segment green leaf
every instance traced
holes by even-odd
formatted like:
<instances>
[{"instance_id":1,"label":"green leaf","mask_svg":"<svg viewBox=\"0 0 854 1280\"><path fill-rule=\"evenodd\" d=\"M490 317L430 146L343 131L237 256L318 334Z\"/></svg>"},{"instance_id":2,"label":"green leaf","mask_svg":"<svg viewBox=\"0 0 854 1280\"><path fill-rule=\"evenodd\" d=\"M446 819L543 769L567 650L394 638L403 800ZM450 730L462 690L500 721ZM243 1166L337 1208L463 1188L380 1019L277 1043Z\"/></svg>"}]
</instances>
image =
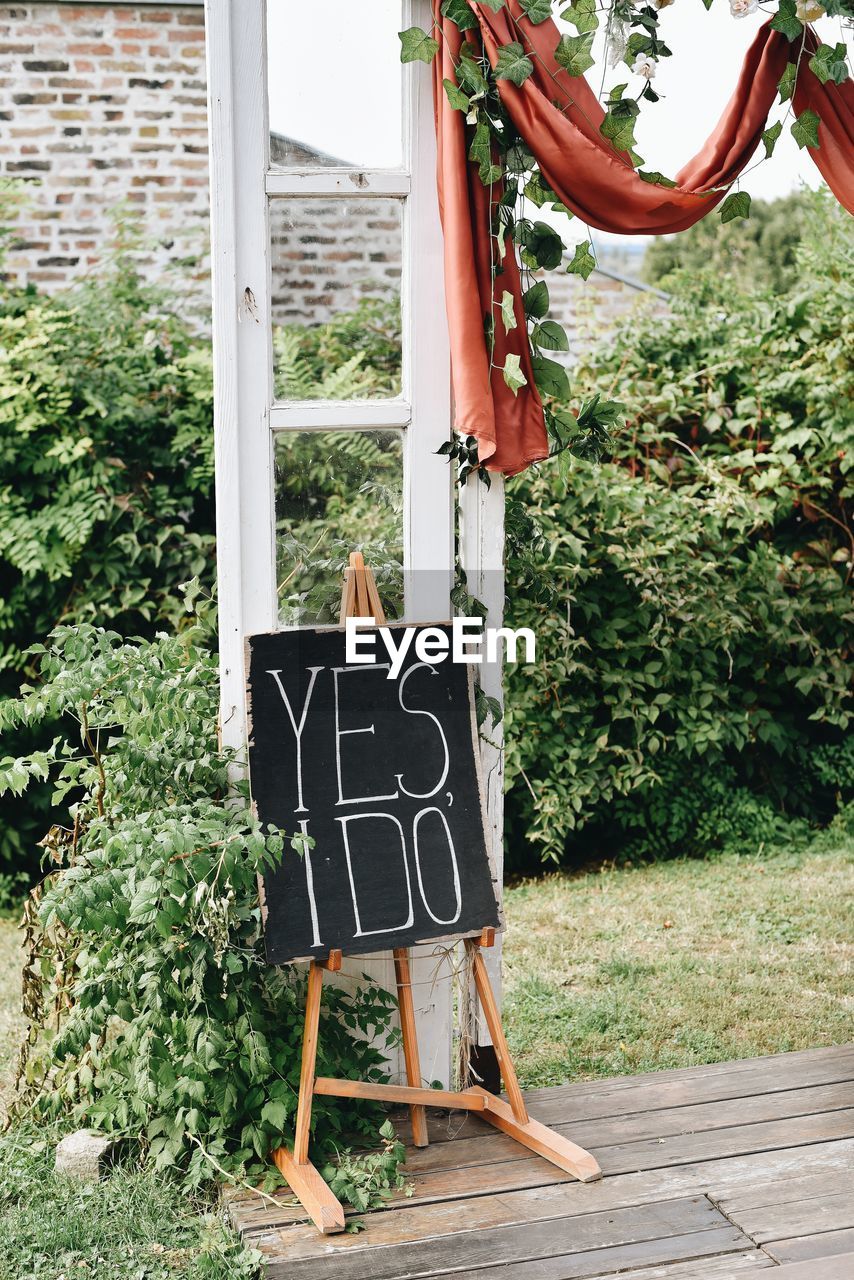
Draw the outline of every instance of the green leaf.
<instances>
[{"instance_id":1,"label":"green leaf","mask_svg":"<svg viewBox=\"0 0 854 1280\"><path fill-rule=\"evenodd\" d=\"M780 0L778 11L770 23L771 28L782 33L791 41L802 36L804 29L803 25L797 16L796 0Z\"/></svg>"},{"instance_id":2,"label":"green leaf","mask_svg":"<svg viewBox=\"0 0 854 1280\"><path fill-rule=\"evenodd\" d=\"M488 85L479 64L468 45L464 45L461 51L459 64L456 69L457 80L461 87L474 96L484 96L488 91Z\"/></svg>"},{"instance_id":3,"label":"green leaf","mask_svg":"<svg viewBox=\"0 0 854 1280\"><path fill-rule=\"evenodd\" d=\"M538 281L523 294L523 303L525 312L528 317L539 319L547 314L549 307L549 293L545 281Z\"/></svg>"},{"instance_id":4,"label":"green leaf","mask_svg":"<svg viewBox=\"0 0 854 1280\"><path fill-rule=\"evenodd\" d=\"M504 6L504 0L480 0L480 3L486 6L493 12L497 12Z\"/></svg>"},{"instance_id":5,"label":"green leaf","mask_svg":"<svg viewBox=\"0 0 854 1280\"><path fill-rule=\"evenodd\" d=\"M795 64L790 62L786 66L778 84L778 88L781 103L791 99L795 89L797 74L797 69Z\"/></svg>"},{"instance_id":6,"label":"green leaf","mask_svg":"<svg viewBox=\"0 0 854 1280\"><path fill-rule=\"evenodd\" d=\"M450 80L445 78L443 84L449 103L455 110L459 110L465 113L469 111L471 106L470 99L461 89Z\"/></svg>"},{"instance_id":7,"label":"green leaf","mask_svg":"<svg viewBox=\"0 0 854 1280\"><path fill-rule=\"evenodd\" d=\"M600 127L600 133L611 142L617 150L631 153L635 143L634 125L639 109L636 103L632 101L619 101L609 106L604 119Z\"/></svg>"},{"instance_id":8,"label":"green leaf","mask_svg":"<svg viewBox=\"0 0 854 1280\"><path fill-rule=\"evenodd\" d=\"M558 233L546 223L538 221L532 224L528 223L522 225L520 233L522 245L529 263L549 270L559 266L563 255L564 245Z\"/></svg>"},{"instance_id":9,"label":"green leaf","mask_svg":"<svg viewBox=\"0 0 854 1280\"><path fill-rule=\"evenodd\" d=\"M400 60L403 64L420 60L426 63L431 63L439 48L439 43L420 28L413 27L399 33L401 48Z\"/></svg>"},{"instance_id":10,"label":"green leaf","mask_svg":"<svg viewBox=\"0 0 854 1280\"><path fill-rule=\"evenodd\" d=\"M555 60L572 76L579 76L595 64L591 53L593 38L593 32L577 36L562 35L555 52Z\"/></svg>"},{"instance_id":11,"label":"green leaf","mask_svg":"<svg viewBox=\"0 0 854 1280\"><path fill-rule=\"evenodd\" d=\"M845 44L840 42L833 46L821 44L809 62L810 68L822 84L832 81L837 84L841 84L847 79L848 75Z\"/></svg>"},{"instance_id":12,"label":"green leaf","mask_svg":"<svg viewBox=\"0 0 854 1280\"><path fill-rule=\"evenodd\" d=\"M645 182L670 188L674 188L676 185L675 181L667 177L659 171L646 171L639 168L638 176Z\"/></svg>"},{"instance_id":13,"label":"green leaf","mask_svg":"<svg viewBox=\"0 0 854 1280\"><path fill-rule=\"evenodd\" d=\"M530 339L539 346L547 349L568 352L569 348L568 338L564 329L555 321L547 320L535 326Z\"/></svg>"},{"instance_id":14,"label":"green leaf","mask_svg":"<svg viewBox=\"0 0 854 1280\"><path fill-rule=\"evenodd\" d=\"M518 327L514 309L514 298L512 293L507 290L503 291L500 307L501 317L505 334Z\"/></svg>"},{"instance_id":15,"label":"green leaf","mask_svg":"<svg viewBox=\"0 0 854 1280\"><path fill-rule=\"evenodd\" d=\"M741 191L730 193L721 205L720 212L721 223L726 223L736 219L746 219L750 217L751 197L748 192Z\"/></svg>"},{"instance_id":16,"label":"green leaf","mask_svg":"<svg viewBox=\"0 0 854 1280\"><path fill-rule=\"evenodd\" d=\"M532 360L532 365L536 386L544 394L554 396L560 399L568 399L570 392L569 380L566 370L559 363L541 355L533 355Z\"/></svg>"},{"instance_id":17,"label":"green leaf","mask_svg":"<svg viewBox=\"0 0 854 1280\"><path fill-rule=\"evenodd\" d=\"M809 108L800 114L791 126L791 132L799 148L818 148L820 144L818 129L820 122L819 116Z\"/></svg>"},{"instance_id":18,"label":"green leaf","mask_svg":"<svg viewBox=\"0 0 854 1280\"><path fill-rule=\"evenodd\" d=\"M782 132L782 122L778 121L763 132L761 138L765 148L766 158L770 157L773 153L776 143Z\"/></svg>"},{"instance_id":19,"label":"green leaf","mask_svg":"<svg viewBox=\"0 0 854 1280\"><path fill-rule=\"evenodd\" d=\"M520 0L520 7L532 24L540 24L551 16L551 0Z\"/></svg>"},{"instance_id":20,"label":"green leaf","mask_svg":"<svg viewBox=\"0 0 854 1280\"><path fill-rule=\"evenodd\" d=\"M533 63L526 55L522 45L517 42L512 42L499 49L495 70L496 79L507 79L519 86L533 73Z\"/></svg>"},{"instance_id":21,"label":"green leaf","mask_svg":"<svg viewBox=\"0 0 854 1280\"><path fill-rule=\"evenodd\" d=\"M262 1122L269 1124L271 1128L277 1131L283 1130L285 1126L287 1118L287 1111L285 1105L282 1101L275 1100L271 1100L264 1105L261 1112L261 1118Z\"/></svg>"},{"instance_id":22,"label":"green leaf","mask_svg":"<svg viewBox=\"0 0 854 1280\"><path fill-rule=\"evenodd\" d=\"M518 394L519 389L527 385L527 379L520 369L520 355L510 353L506 357L502 373L504 381L513 392L514 396Z\"/></svg>"},{"instance_id":23,"label":"green leaf","mask_svg":"<svg viewBox=\"0 0 854 1280\"><path fill-rule=\"evenodd\" d=\"M578 274L586 281L596 266L595 256L592 251L592 245L590 240L586 240L575 246L574 255L567 268L567 272L571 274Z\"/></svg>"},{"instance_id":24,"label":"green leaf","mask_svg":"<svg viewBox=\"0 0 854 1280\"><path fill-rule=\"evenodd\" d=\"M479 25L476 17L466 0L444 0L441 10L442 15L451 19L460 31L476 29Z\"/></svg>"},{"instance_id":25,"label":"green leaf","mask_svg":"<svg viewBox=\"0 0 854 1280\"><path fill-rule=\"evenodd\" d=\"M484 117L480 114L469 151L469 159L478 163L480 180L486 186L499 180L503 174L502 168L498 165L493 163L492 152L492 141L488 124Z\"/></svg>"},{"instance_id":26,"label":"green leaf","mask_svg":"<svg viewBox=\"0 0 854 1280\"><path fill-rule=\"evenodd\" d=\"M572 0L571 6L561 12L561 18L574 25L580 34L587 34L596 30L598 26L598 18L596 14L596 0Z\"/></svg>"}]
</instances>

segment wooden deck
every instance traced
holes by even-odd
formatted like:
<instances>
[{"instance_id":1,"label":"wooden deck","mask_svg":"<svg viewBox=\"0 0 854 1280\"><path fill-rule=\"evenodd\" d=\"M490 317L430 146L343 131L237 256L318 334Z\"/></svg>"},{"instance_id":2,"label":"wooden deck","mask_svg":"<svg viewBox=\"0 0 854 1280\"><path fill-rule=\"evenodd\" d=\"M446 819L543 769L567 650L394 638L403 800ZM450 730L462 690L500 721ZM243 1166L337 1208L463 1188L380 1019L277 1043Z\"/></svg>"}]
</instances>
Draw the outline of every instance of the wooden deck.
<instances>
[{"instance_id":1,"label":"wooden deck","mask_svg":"<svg viewBox=\"0 0 854 1280\"><path fill-rule=\"evenodd\" d=\"M854 1045L533 1091L526 1095L531 1114L592 1151L602 1165L604 1180L583 1186L471 1115L433 1113L429 1148L408 1150L407 1173L415 1192L364 1218L364 1232L322 1237L284 1195L278 1208L246 1192L230 1198L231 1220L267 1261L267 1280L425 1280L452 1275L458 1280L576 1280L619 1276L624 1280L737 1280L767 1268L784 1280L854 1280Z\"/></svg>"}]
</instances>

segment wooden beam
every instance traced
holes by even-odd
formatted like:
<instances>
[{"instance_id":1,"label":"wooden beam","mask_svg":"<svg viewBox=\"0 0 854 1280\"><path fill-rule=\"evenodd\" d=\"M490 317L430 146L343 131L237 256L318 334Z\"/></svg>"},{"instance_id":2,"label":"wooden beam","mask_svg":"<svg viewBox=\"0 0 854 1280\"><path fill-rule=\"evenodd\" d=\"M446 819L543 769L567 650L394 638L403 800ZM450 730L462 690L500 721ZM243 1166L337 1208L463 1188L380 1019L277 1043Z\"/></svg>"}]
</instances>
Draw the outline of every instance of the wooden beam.
<instances>
[{"instance_id":1,"label":"wooden beam","mask_svg":"<svg viewBox=\"0 0 854 1280\"><path fill-rule=\"evenodd\" d=\"M488 1094L481 1090L467 1090L462 1092L351 1080L318 1077L314 1082L314 1093L319 1095L368 1099L404 1104L470 1110L481 1112L486 1110Z\"/></svg>"},{"instance_id":2,"label":"wooden beam","mask_svg":"<svg viewBox=\"0 0 854 1280\"><path fill-rule=\"evenodd\" d=\"M281 1147L271 1153L273 1161L321 1233L330 1235L345 1230L345 1218L343 1208L315 1167L308 1161L297 1163L287 1148Z\"/></svg>"},{"instance_id":3,"label":"wooden beam","mask_svg":"<svg viewBox=\"0 0 854 1280\"><path fill-rule=\"evenodd\" d=\"M595 1158L588 1152L539 1122L529 1118L524 1124L517 1119L512 1108L502 1100L476 1086L470 1092L481 1094L485 1100L483 1118L527 1148L584 1182L596 1181L602 1177L602 1172Z\"/></svg>"}]
</instances>

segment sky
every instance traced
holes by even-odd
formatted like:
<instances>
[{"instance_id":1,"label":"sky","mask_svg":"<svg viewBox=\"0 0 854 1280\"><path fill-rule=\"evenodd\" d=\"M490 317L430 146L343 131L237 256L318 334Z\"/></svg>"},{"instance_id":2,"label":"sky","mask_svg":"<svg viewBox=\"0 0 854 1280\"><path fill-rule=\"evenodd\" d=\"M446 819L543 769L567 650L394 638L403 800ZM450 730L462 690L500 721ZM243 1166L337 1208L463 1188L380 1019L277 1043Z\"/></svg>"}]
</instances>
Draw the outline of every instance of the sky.
<instances>
[{"instance_id":1,"label":"sky","mask_svg":"<svg viewBox=\"0 0 854 1280\"><path fill-rule=\"evenodd\" d=\"M400 163L400 74L412 74L413 68L400 66L398 32L402 25L400 0L311 0L268 0L268 40L270 127L350 162L364 166L389 167ZM714 0L708 13L700 0L677 0L661 12L660 31L675 56L661 61L654 85L662 100L656 104L644 103L636 132L645 167L671 176L697 151L712 130L735 85L744 53L766 15L759 12L739 20L732 18L727 0ZM772 199L790 192L803 182L816 187L821 179L807 151L799 151L786 126L771 160L750 173L743 185L756 198ZM815 24L819 35L828 43L845 39L839 19L824 19ZM607 73L606 86L631 78L627 66ZM598 91L602 57L588 75ZM323 30L317 31L317 17L323 12Z\"/></svg>"}]
</instances>

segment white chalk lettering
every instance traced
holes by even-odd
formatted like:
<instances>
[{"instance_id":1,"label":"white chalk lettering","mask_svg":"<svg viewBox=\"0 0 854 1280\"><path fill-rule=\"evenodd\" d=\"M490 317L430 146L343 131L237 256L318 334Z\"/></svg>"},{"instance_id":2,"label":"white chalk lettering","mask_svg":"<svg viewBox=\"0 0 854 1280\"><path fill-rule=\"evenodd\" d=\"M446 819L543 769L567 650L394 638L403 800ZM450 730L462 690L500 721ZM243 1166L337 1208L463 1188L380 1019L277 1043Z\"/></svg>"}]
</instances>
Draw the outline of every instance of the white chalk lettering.
<instances>
[{"instance_id":1,"label":"white chalk lettering","mask_svg":"<svg viewBox=\"0 0 854 1280\"><path fill-rule=\"evenodd\" d=\"M439 924L452 925L460 918L462 903L459 870L454 845L446 818L439 808L432 807L421 810L416 816L413 823L413 836L416 872L420 896L427 911L433 921ZM451 859L456 906L455 914L449 918L441 918L434 913L426 897L422 875L418 839L418 827L424 817L432 813L438 816L444 828Z\"/></svg>"},{"instance_id":2,"label":"white chalk lettering","mask_svg":"<svg viewBox=\"0 0 854 1280\"><path fill-rule=\"evenodd\" d=\"M267 671L274 679L286 708L296 739L296 761L298 804L294 812L308 812L303 802L301 738L316 679L319 672L323 670L322 666L307 668L311 675L298 726L292 708L280 679L281 669Z\"/></svg>"},{"instance_id":3,"label":"white chalk lettering","mask_svg":"<svg viewBox=\"0 0 854 1280\"><path fill-rule=\"evenodd\" d=\"M400 822L394 815L377 812L335 818L341 825L356 928L354 936L365 936L393 932L411 927L414 921L414 908L404 832ZM408 911L404 921L377 929L363 929L361 920L353 868L348 829L350 823L370 818L386 820L394 824L398 831L402 861L405 875ZM379 846L372 848L372 856L376 857Z\"/></svg>"},{"instance_id":4,"label":"white chalk lettering","mask_svg":"<svg viewBox=\"0 0 854 1280\"><path fill-rule=\"evenodd\" d=\"M333 669L335 704L335 747L338 787L338 797L337 805L366 803L398 799L399 792L373 796L344 796L343 787L341 752L341 739L346 736L360 734L375 734L374 724L356 728L340 729L339 676L343 674L368 674L372 671L386 670L389 664L375 664L368 668L358 666L354 668L348 667L337 667Z\"/></svg>"},{"instance_id":5,"label":"white chalk lettering","mask_svg":"<svg viewBox=\"0 0 854 1280\"><path fill-rule=\"evenodd\" d=\"M409 790L404 786L401 773L396 775L396 780L401 791L407 796L414 798L431 798L441 789L448 775L449 769L449 747L440 721L432 712L407 706L404 700L406 682L413 673L426 667L434 675L438 674L429 663L421 663L412 665L400 680L398 694L398 699L402 710L410 715L426 716L433 721L437 728L440 736L444 755L444 764L442 772L437 782L433 788L423 793L418 793Z\"/></svg>"}]
</instances>

